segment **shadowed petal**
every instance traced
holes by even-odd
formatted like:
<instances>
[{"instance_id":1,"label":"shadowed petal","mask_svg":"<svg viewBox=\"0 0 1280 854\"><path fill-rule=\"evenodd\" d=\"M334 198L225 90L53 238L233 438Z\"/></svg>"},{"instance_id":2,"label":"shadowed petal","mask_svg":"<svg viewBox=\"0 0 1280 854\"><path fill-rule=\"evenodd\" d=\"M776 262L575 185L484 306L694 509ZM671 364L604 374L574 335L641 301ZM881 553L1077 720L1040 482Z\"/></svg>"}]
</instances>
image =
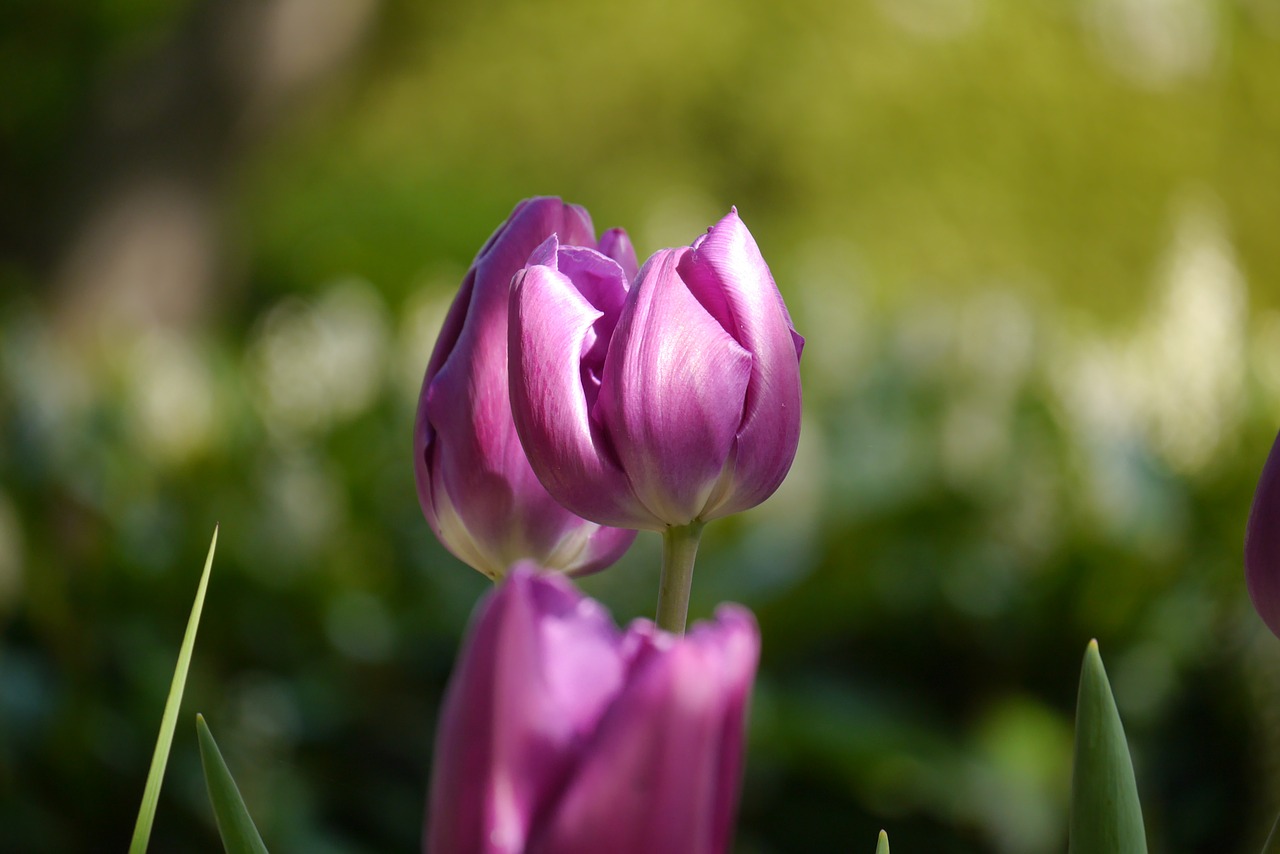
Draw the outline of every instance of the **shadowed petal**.
<instances>
[{"instance_id":1,"label":"shadowed petal","mask_svg":"<svg viewBox=\"0 0 1280 854\"><path fill-rule=\"evenodd\" d=\"M1258 614L1273 633L1280 637L1280 435L1278 435L1269 454L1259 479L1247 524L1244 548L1245 575L1248 592Z\"/></svg>"},{"instance_id":2,"label":"shadowed petal","mask_svg":"<svg viewBox=\"0 0 1280 854\"><path fill-rule=\"evenodd\" d=\"M682 641L643 623L630 629L626 643L636 646L624 689L608 709L569 786L555 803L547 826L535 829L530 848L533 852L606 851L612 854L718 854L729 849L741 764L746 705L758 657L759 637L753 618L740 608L724 607L713 623L701 625Z\"/></svg>"},{"instance_id":3,"label":"shadowed petal","mask_svg":"<svg viewBox=\"0 0 1280 854\"><path fill-rule=\"evenodd\" d=\"M633 281L637 274L639 266L634 248L627 233L622 228L612 228L602 234L599 244L599 251L606 256L616 261L621 267L628 282Z\"/></svg>"},{"instance_id":4,"label":"shadowed petal","mask_svg":"<svg viewBox=\"0 0 1280 854\"><path fill-rule=\"evenodd\" d=\"M442 486L434 481L432 462L437 451L435 444L435 430L427 416L427 402L430 383L448 357L452 353L461 334L472 298L475 277L473 269L467 275L446 316L428 365L416 412L414 435L415 480L420 503L426 517L437 536L444 542L436 506L437 492Z\"/></svg>"},{"instance_id":5,"label":"shadowed petal","mask_svg":"<svg viewBox=\"0 0 1280 854\"><path fill-rule=\"evenodd\" d=\"M528 564L518 567L477 609L462 656L449 683L439 723L425 847L432 854L463 852L515 854L524 851L532 818L547 808L547 799L562 787L584 744L620 686L624 675L619 633L600 604L581 596L563 579L537 572Z\"/></svg>"}]
</instances>

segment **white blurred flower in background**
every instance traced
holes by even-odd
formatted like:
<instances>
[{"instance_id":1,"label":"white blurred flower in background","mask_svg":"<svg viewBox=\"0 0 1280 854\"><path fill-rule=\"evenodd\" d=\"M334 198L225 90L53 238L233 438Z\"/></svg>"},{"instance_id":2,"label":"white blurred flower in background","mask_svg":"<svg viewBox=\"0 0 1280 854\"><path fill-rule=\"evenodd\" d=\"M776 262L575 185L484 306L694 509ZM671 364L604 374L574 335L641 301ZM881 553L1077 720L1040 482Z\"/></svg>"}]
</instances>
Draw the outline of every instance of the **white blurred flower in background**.
<instances>
[{"instance_id":1,"label":"white blurred flower in background","mask_svg":"<svg viewBox=\"0 0 1280 854\"><path fill-rule=\"evenodd\" d=\"M366 282L351 279L330 286L314 304L288 298L270 310L257 328L246 355L253 399L269 430L278 437L289 437L323 429L356 416L370 406L383 389L386 379L389 333L385 307L379 294Z\"/></svg>"}]
</instances>

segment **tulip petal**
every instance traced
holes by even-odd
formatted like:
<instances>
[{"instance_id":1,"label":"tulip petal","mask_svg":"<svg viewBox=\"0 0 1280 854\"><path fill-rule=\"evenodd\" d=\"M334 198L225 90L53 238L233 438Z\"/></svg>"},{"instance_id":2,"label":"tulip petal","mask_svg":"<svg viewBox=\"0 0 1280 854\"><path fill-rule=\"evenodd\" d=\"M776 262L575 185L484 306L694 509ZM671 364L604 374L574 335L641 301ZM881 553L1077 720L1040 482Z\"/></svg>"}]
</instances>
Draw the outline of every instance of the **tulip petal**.
<instances>
[{"instance_id":1,"label":"tulip petal","mask_svg":"<svg viewBox=\"0 0 1280 854\"><path fill-rule=\"evenodd\" d=\"M534 494L529 486L537 486L526 463L519 459L519 444L510 418L506 378L502 368L506 361L505 318L493 310L493 281L480 266L460 336L434 376L425 381L420 406L420 422L432 440L416 462L429 474L432 512L436 515L439 535L451 533L439 520L452 513L454 530L465 529L473 542L484 544L479 554L458 555L465 560L483 560L477 568L496 578L509 564L500 553L490 553L510 539L509 525L518 511L516 496ZM501 250L503 241L499 241L491 251ZM450 538L442 536L443 541L454 549Z\"/></svg>"},{"instance_id":2,"label":"tulip petal","mask_svg":"<svg viewBox=\"0 0 1280 854\"><path fill-rule=\"evenodd\" d=\"M636 538L637 530L623 527L596 525L585 542L572 558L558 561L556 551L547 561L549 565L572 567L565 573L572 577L580 577L600 571L616 563L629 548Z\"/></svg>"},{"instance_id":3,"label":"tulip petal","mask_svg":"<svg viewBox=\"0 0 1280 854\"><path fill-rule=\"evenodd\" d=\"M429 362L417 408L414 431L415 478L420 504L429 523L438 537L445 541L440 526L437 501L448 498L439 493L440 485L433 479L433 473L437 470L433 462L438 451L436 444L436 432L427 414L427 402L430 383L445 361L455 348L463 328L473 294L475 277L473 269L467 275L447 314Z\"/></svg>"},{"instance_id":4,"label":"tulip petal","mask_svg":"<svg viewBox=\"0 0 1280 854\"><path fill-rule=\"evenodd\" d=\"M650 258L638 275L613 336L605 366L597 418L605 428L638 499L668 525L686 524L700 517L731 453L742 417L744 399L752 373L752 354L739 345L688 289L676 272L687 249L661 251Z\"/></svg>"},{"instance_id":5,"label":"tulip petal","mask_svg":"<svg viewBox=\"0 0 1280 854\"><path fill-rule=\"evenodd\" d=\"M596 242L591 218L584 208L566 203L555 197L536 197L520 202L506 221L485 244L473 263L481 277L496 272L497 276L488 276L493 282L493 298L505 298L512 276L526 265L531 252L550 235L557 235L561 244L595 246Z\"/></svg>"},{"instance_id":6,"label":"tulip petal","mask_svg":"<svg viewBox=\"0 0 1280 854\"><path fill-rule=\"evenodd\" d=\"M603 718L567 788L554 804L547 825L532 831L531 852L596 851L625 854L660 851L672 854L712 854L729 850L739 782L747 701L759 653L759 634L752 617L741 608L723 607L714 623L699 625L683 641L643 623L630 629L625 643L634 649L626 684Z\"/></svg>"},{"instance_id":7,"label":"tulip petal","mask_svg":"<svg viewBox=\"0 0 1280 854\"><path fill-rule=\"evenodd\" d=\"M1277 436L1260 476L1254 497L1246 529L1244 552L1246 586L1256 611L1271 631L1280 637L1280 435Z\"/></svg>"},{"instance_id":8,"label":"tulip petal","mask_svg":"<svg viewBox=\"0 0 1280 854\"><path fill-rule=\"evenodd\" d=\"M588 331L581 354L583 387L586 393L588 414L594 406L610 341L625 303L629 280L620 276L620 269L617 263L597 252L581 247L563 247L558 250L556 260L557 268L600 315Z\"/></svg>"},{"instance_id":9,"label":"tulip petal","mask_svg":"<svg viewBox=\"0 0 1280 854\"><path fill-rule=\"evenodd\" d=\"M603 233L599 242L599 251L606 256L616 261L621 267L628 282L634 280L638 271L637 257L629 236L623 228L612 228Z\"/></svg>"},{"instance_id":10,"label":"tulip petal","mask_svg":"<svg viewBox=\"0 0 1280 854\"><path fill-rule=\"evenodd\" d=\"M755 241L734 209L700 238L681 259L677 270L699 302L754 358L738 435L738 450L731 484L723 484L724 503L712 509L704 518L716 518L756 505L773 493L789 470L799 439L801 402L799 360L804 341L795 331L785 304Z\"/></svg>"},{"instance_id":11,"label":"tulip petal","mask_svg":"<svg viewBox=\"0 0 1280 854\"><path fill-rule=\"evenodd\" d=\"M602 433L590 417L589 396L596 394L590 377L583 377L583 360L601 336L595 324L608 315L588 301L596 286L604 287L607 277L592 278L585 294L563 273L549 266L531 266L518 276L510 294L510 396L512 412L535 472L548 491L569 510L597 523L632 528L653 528L662 525L639 506ZM614 287L625 290L620 267L597 253L594 258L612 267Z\"/></svg>"},{"instance_id":12,"label":"tulip petal","mask_svg":"<svg viewBox=\"0 0 1280 854\"><path fill-rule=\"evenodd\" d=\"M563 787L580 751L620 687L624 676L620 634L601 605L585 598L559 577L536 573L530 564L522 564L478 607L462 654L447 689L438 730L426 835L426 850L432 854L524 852L532 818L545 813L550 798Z\"/></svg>"},{"instance_id":13,"label":"tulip petal","mask_svg":"<svg viewBox=\"0 0 1280 854\"><path fill-rule=\"evenodd\" d=\"M759 628L752 614L744 608L734 605L723 605L717 609L714 624L697 623L689 636L696 643L721 645L724 662L720 677L723 688L724 712L720 743L718 782L713 829L715 833L710 851L728 851L731 843L743 770L744 750L748 709L760 652Z\"/></svg>"}]
</instances>

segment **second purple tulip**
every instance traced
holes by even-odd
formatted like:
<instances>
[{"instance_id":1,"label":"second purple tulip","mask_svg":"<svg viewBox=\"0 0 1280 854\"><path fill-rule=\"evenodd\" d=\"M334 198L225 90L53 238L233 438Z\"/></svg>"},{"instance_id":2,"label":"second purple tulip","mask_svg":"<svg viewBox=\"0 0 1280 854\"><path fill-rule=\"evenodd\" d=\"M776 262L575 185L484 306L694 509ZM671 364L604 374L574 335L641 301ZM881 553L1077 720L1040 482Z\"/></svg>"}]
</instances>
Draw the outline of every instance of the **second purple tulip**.
<instances>
[{"instance_id":1,"label":"second purple tulip","mask_svg":"<svg viewBox=\"0 0 1280 854\"><path fill-rule=\"evenodd\" d=\"M607 255L551 238L536 251L512 287L509 335L511 403L517 431L538 479L562 505L602 525L655 530L701 523L752 507L773 493L790 468L799 438L801 402L799 360L803 345L757 244L734 210L688 247L663 250L651 257L633 280Z\"/></svg>"},{"instance_id":2,"label":"second purple tulip","mask_svg":"<svg viewBox=\"0 0 1280 854\"><path fill-rule=\"evenodd\" d=\"M590 217L584 209L545 197L522 201L477 255L450 310L426 370L414 431L415 475L422 510L442 543L460 558L491 578L500 579L513 562L529 558L546 567L578 574L599 570L617 560L634 539L634 531L601 527L564 509L538 482L515 433L508 392L507 349L508 295L512 277L521 270L532 251L554 233L567 243L583 243L634 269L634 253L623 231L609 230L597 244Z\"/></svg>"}]
</instances>

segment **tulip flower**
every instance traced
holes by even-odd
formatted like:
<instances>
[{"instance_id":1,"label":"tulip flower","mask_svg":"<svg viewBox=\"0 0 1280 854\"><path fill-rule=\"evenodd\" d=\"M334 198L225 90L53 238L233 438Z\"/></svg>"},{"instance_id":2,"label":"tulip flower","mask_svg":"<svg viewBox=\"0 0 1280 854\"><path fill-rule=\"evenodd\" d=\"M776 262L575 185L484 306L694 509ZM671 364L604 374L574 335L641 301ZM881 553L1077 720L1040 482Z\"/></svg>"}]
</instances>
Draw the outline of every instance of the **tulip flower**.
<instances>
[{"instance_id":1,"label":"tulip flower","mask_svg":"<svg viewBox=\"0 0 1280 854\"><path fill-rule=\"evenodd\" d=\"M1280 435L1278 435L1262 470L1253 501L1246 529L1244 555L1246 585L1256 611L1271 631L1280 637Z\"/></svg>"},{"instance_id":2,"label":"tulip flower","mask_svg":"<svg viewBox=\"0 0 1280 854\"><path fill-rule=\"evenodd\" d=\"M759 653L759 633L751 614L738 606L721 606L712 622L696 625L688 635L678 638L640 620L622 633L599 604L582 596L562 577L540 572L523 563L480 604L446 693L438 730L424 846L426 854L513 854L517 852L608 852L612 854L710 854L729 850L741 774L746 709Z\"/></svg>"},{"instance_id":3,"label":"tulip flower","mask_svg":"<svg viewBox=\"0 0 1280 854\"><path fill-rule=\"evenodd\" d=\"M531 252L554 234L567 246L582 245L624 268L635 269L635 253L622 230L608 231L597 244L588 212L552 197L522 201L477 255L449 311L425 373L414 432L415 476L422 510L438 538L456 556L491 578L498 578L517 560L529 558L546 567L581 575L614 563L634 540L634 531L603 527L572 514L553 499L535 477L514 430L508 390L507 341L508 294L512 277L524 266Z\"/></svg>"},{"instance_id":4,"label":"tulip flower","mask_svg":"<svg viewBox=\"0 0 1280 854\"><path fill-rule=\"evenodd\" d=\"M752 507L771 495L788 472L798 445L801 401L799 359L803 346L759 248L734 209L689 247L663 250L651 257L630 285L626 268L603 253L551 238L535 251L511 289L510 358L512 409L519 435L535 472L551 494L573 512L604 525L656 530L702 523Z\"/></svg>"}]
</instances>

